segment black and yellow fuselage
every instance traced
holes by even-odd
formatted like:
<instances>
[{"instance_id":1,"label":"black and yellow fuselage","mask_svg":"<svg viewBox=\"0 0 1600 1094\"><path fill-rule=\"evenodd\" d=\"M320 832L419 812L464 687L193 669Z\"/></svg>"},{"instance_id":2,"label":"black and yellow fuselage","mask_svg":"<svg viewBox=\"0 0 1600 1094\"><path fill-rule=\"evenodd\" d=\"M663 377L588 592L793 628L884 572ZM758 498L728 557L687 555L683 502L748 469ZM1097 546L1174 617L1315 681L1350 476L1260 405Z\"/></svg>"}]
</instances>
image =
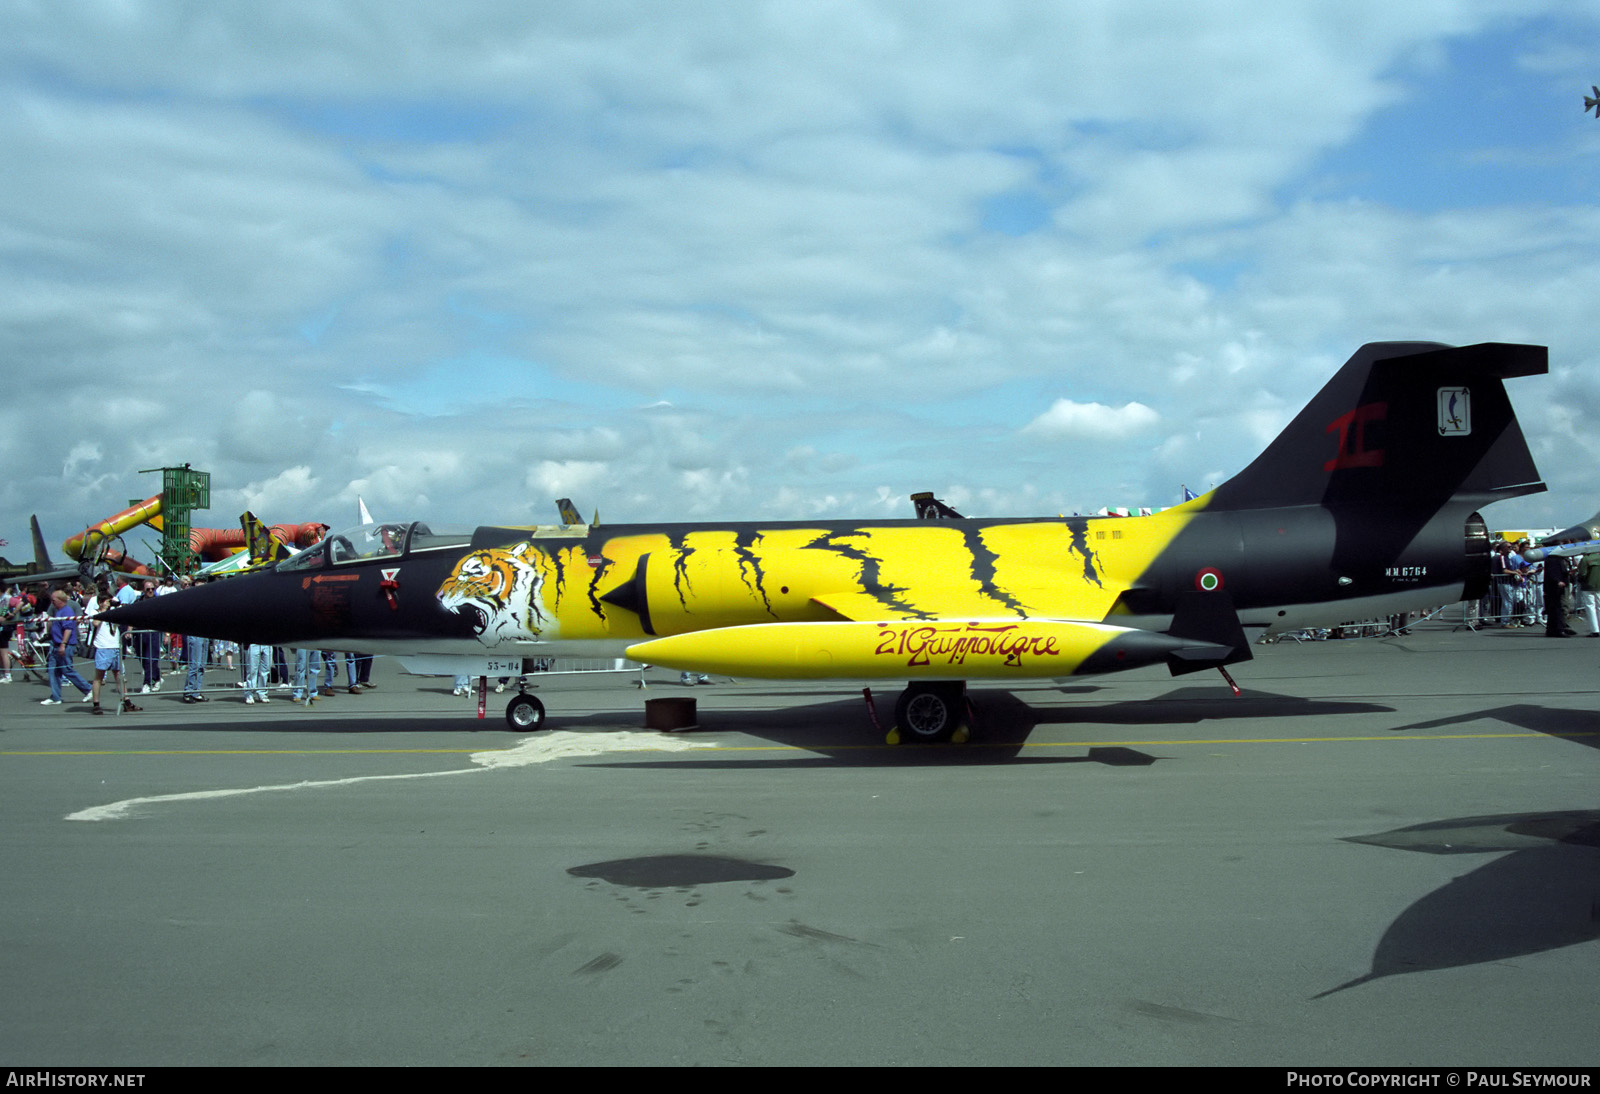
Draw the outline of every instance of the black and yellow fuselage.
<instances>
[{"instance_id":1,"label":"black and yellow fuselage","mask_svg":"<svg viewBox=\"0 0 1600 1094\"><path fill-rule=\"evenodd\" d=\"M453 538L410 523L355 528L269 571L116 610L117 621L245 641L377 652L493 652L534 657L585 651L696 671L770 677L881 677L946 680L1067 676L1165 662L1175 673L1245 659L1252 634L1386 615L1474 597L1488 586L1488 547L1478 509L1492 501L1543 489L1500 381L1545 370L1543 348L1494 344L1457 348L1412 342L1365 345L1254 463L1209 494L1155 515L1024 519L514 527L485 526Z\"/></svg>"}]
</instances>

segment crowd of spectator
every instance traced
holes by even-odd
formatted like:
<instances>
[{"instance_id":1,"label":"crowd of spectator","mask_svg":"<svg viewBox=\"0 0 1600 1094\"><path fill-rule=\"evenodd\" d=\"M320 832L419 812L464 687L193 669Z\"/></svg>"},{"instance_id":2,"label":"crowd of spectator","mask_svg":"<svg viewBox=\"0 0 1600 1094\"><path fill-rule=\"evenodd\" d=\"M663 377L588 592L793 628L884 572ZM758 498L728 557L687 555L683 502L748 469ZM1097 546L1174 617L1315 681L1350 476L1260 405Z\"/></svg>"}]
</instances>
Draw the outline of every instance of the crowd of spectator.
<instances>
[{"instance_id":1,"label":"crowd of spectator","mask_svg":"<svg viewBox=\"0 0 1600 1094\"><path fill-rule=\"evenodd\" d=\"M1567 623L1568 613L1582 617L1587 626L1589 637L1600 637L1600 556L1586 555L1573 559L1554 555L1532 564L1524 557L1530 542L1526 538L1513 543L1503 540L1496 542L1491 560L1491 589L1480 605L1480 625L1510 628L1543 627L1547 637L1570 637L1579 633Z\"/></svg>"},{"instance_id":2,"label":"crowd of spectator","mask_svg":"<svg viewBox=\"0 0 1600 1094\"><path fill-rule=\"evenodd\" d=\"M116 574L92 584L80 578L48 590L44 585L12 585L0 605L0 685L34 673L51 688L42 705L62 705L64 684L78 691L95 716L101 714L119 698L123 711L139 711L132 697L162 691L164 661L168 672L183 674L182 702L192 704L210 701L203 688L208 668L233 673L240 648L233 642L126 628L94 618L102 611L144 598L168 595L205 578L126 578ZM269 691L291 691L290 701L303 704L337 694L359 694L372 687L370 654L301 650L292 651L293 666L284 648L252 645L243 650L242 678L235 683L246 705L270 702ZM93 681L85 679L75 665L78 658L93 659ZM143 680L135 694L132 667L138 668ZM130 677L124 679L123 661L128 661ZM339 683L339 664L343 664L345 680ZM102 705L103 690L114 698Z\"/></svg>"}]
</instances>

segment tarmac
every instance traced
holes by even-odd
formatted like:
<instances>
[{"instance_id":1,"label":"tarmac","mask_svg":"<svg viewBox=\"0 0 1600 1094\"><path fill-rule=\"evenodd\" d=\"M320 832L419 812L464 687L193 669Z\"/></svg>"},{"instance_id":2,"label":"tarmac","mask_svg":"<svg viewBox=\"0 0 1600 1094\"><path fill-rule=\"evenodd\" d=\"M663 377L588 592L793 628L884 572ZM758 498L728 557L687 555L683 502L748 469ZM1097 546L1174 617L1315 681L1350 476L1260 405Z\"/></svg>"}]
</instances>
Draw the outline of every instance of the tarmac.
<instances>
[{"instance_id":1,"label":"tarmac","mask_svg":"<svg viewBox=\"0 0 1600 1094\"><path fill-rule=\"evenodd\" d=\"M181 704L177 676L132 714L91 717L82 703L42 708L42 684L0 685L0 1065L861 1065L1595 1066L1600 1060L1600 715L1600 640L1425 624L1409 637L1263 645L1233 672L1245 694L1236 698L1215 673L1173 678L1157 667L1114 676L971 689L981 725L967 745L890 747L870 722L860 683L727 682L685 689L672 674L540 678L548 729L513 735L492 690L485 720L442 679L410 677L380 659L373 692L252 707L215 671L208 704ZM699 729L670 735L643 729L643 700L689 694L699 702ZM873 685L885 721L899 687Z\"/></svg>"}]
</instances>

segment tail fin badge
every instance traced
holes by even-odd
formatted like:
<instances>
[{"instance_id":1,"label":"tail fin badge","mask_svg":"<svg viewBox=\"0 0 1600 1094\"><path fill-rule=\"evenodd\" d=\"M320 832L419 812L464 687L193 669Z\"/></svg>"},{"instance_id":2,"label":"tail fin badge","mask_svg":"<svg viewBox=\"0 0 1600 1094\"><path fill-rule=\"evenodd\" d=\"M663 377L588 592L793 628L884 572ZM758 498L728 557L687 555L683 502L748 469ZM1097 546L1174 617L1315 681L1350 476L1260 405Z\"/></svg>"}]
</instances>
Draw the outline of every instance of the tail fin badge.
<instances>
[{"instance_id":1,"label":"tail fin badge","mask_svg":"<svg viewBox=\"0 0 1600 1094\"><path fill-rule=\"evenodd\" d=\"M1447 387L1438 389L1438 431L1441 436L1464 436L1471 434L1471 420L1470 391L1464 387Z\"/></svg>"},{"instance_id":2,"label":"tail fin badge","mask_svg":"<svg viewBox=\"0 0 1600 1094\"><path fill-rule=\"evenodd\" d=\"M1385 420L1387 413L1387 403L1380 402L1361 405L1334 420L1326 429L1327 434L1338 430L1338 448L1336 456L1324 464L1324 472L1350 468L1374 468L1383 466L1384 449L1367 449L1365 432L1368 422Z\"/></svg>"}]
</instances>

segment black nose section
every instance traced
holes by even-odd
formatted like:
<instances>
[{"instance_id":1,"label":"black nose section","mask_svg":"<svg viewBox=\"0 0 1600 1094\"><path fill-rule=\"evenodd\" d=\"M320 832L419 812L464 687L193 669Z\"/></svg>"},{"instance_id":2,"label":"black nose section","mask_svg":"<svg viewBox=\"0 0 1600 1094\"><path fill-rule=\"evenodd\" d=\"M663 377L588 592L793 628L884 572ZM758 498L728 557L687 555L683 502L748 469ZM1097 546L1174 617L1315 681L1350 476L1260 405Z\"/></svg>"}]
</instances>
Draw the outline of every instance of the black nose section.
<instances>
[{"instance_id":1,"label":"black nose section","mask_svg":"<svg viewBox=\"0 0 1600 1094\"><path fill-rule=\"evenodd\" d=\"M283 644L307 637L308 621L298 599L290 596L287 586L273 580L280 575L264 574L239 577L161 596L146 598L101 614L101 618L133 628L250 643Z\"/></svg>"}]
</instances>

